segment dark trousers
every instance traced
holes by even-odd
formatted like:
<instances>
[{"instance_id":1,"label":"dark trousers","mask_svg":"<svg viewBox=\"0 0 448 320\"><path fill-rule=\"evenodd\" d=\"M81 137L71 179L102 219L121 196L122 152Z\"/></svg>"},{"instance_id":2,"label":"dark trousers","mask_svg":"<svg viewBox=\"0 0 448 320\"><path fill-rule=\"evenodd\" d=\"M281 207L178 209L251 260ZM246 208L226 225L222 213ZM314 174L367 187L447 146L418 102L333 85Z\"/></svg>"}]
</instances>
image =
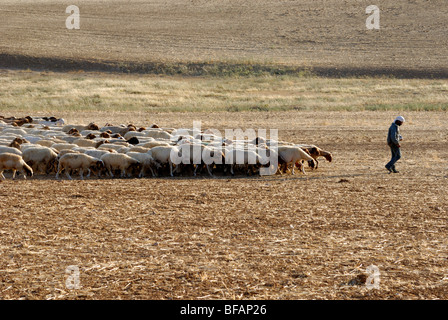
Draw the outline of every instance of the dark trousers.
<instances>
[{"instance_id":1,"label":"dark trousers","mask_svg":"<svg viewBox=\"0 0 448 320\"><path fill-rule=\"evenodd\" d=\"M386 168L391 169L395 169L395 164L401 157L401 152L400 148L394 145L390 145L391 152L392 156L390 161L386 164Z\"/></svg>"}]
</instances>

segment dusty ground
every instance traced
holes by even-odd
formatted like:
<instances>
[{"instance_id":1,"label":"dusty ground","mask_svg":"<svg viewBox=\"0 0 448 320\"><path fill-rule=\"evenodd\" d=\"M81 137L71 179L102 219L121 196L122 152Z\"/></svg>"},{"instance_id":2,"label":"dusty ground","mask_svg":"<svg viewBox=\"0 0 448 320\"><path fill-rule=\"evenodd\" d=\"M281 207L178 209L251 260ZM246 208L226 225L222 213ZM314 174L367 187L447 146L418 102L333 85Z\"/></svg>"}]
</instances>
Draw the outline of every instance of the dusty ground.
<instances>
[{"instance_id":1,"label":"dusty ground","mask_svg":"<svg viewBox=\"0 0 448 320\"><path fill-rule=\"evenodd\" d=\"M448 254L447 248L448 178L446 113L403 113L408 121L403 127L403 158L398 165L401 174L388 175L384 167L390 154L384 142L386 131L395 114L386 112L318 113L257 113L155 114L150 119L168 126L191 126L192 120L202 120L204 128L210 126L218 128L252 127L279 128L280 138L287 141L312 142L333 153L334 163L321 161L318 170L295 176L193 178L185 177L149 179L66 181L57 182L52 178L0 182L0 297L6 299L374 299L448 299ZM373 263L380 271L379 289L369 289L362 285L346 285ZM66 267L79 266L81 289L71 290L66 287ZM107 120L104 114L68 115L70 121ZM107 121L140 121L142 114L110 115Z\"/></svg>"},{"instance_id":2,"label":"dusty ground","mask_svg":"<svg viewBox=\"0 0 448 320\"><path fill-rule=\"evenodd\" d=\"M309 0L293 1L248 0L197 0L111 1L83 0L75 2L80 10L80 30L67 30L64 23L69 15L65 13L66 7L74 3L51 0L2 1L0 13L0 27L2 34L0 41L0 52L8 55L1 57L7 64L27 63L23 56L58 58L63 60L41 60L49 68L56 68L67 59L91 61L95 60L128 62L191 61L207 62L226 61L268 63L276 63L328 70L331 75L345 69L371 70L375 73L404 74L413 72L421 76L438 75L446 78L448 73L447 38L447 23L448 9L444 0L414 0L378 1L380 12L380 30L367 30L366 25L366 8L372 1Z\"/></svg>"}]
</instances>

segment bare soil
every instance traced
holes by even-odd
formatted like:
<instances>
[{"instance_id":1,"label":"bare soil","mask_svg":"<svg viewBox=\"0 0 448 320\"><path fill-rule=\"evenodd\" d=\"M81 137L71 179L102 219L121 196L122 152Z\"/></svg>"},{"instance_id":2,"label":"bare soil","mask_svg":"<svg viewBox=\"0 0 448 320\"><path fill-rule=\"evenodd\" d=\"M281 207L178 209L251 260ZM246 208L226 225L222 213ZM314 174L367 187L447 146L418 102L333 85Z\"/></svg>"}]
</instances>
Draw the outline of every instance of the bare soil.
<instances>
[{"instance_id":1,"label":"bare soil","mask_svg":"<svg viewBox=\"0 0 448 320\"><path fill-rule=\"evenodd\" d=\"M133 179L100 179L57 181L51 176L0 182L0 299L11 299L448 299L447 215L448 211L448 136L446 130L447 113L427 112L404 113L407 121L403 128L403 159L397 164L400 174L388 174L383 166L389 160L389 151L385 143L386 132L395 115L389 112L315 112L241 113L155 114L151 116L154 122L169 126L192 126L192 120L202 120L203 128L278 128L281 140L315 144L333 153L334 161L330 163L322 159L316 172L307 168L306 174L259 177L189 177ZM105 121L142 123L142 113L105 115L101 114L65 114L71 122ZM380 272L379 289L370 289L351 280L364 273L369 265L376 265ZM81 289L66 288L67 266L79 267Z\"/></svg>"},{"instance_id":2,"label":"bare soil","mask_svg":"<svg viewBox=\"0 0 448 320\"><path fill-rule=\"evenodd\" d=\"M265 64L271 63L313 69L317 74L328 75L367 74L372 75L393 75L403 77L448 77L448 58L446 49L448 44L448 8L444 0L427 1L421 0L410 1L402 0L377 3L380 9L380 30L367 30L366 25L366 9L372 1L306 0L296 1L244 0L205 0L183 1L179 0L133 1L114 0L105 2L96 0L76 1L80 11L80 30L68 30L64 24L69 14L65 13L66 5L54 0L22 1L8 0L2 2L0 13L0 27L2 31L0 42L0 67L38 67L50 69L82 69L139 70L143 72L157 73L161 63L183 62L198 62L199 65L186 65L175 67L174 72L185 73L185 68L193 69L200 73L207 73L207 63L223 62ZM165 65L163 72L171 73Z\"/></svg>"}]
</instances>

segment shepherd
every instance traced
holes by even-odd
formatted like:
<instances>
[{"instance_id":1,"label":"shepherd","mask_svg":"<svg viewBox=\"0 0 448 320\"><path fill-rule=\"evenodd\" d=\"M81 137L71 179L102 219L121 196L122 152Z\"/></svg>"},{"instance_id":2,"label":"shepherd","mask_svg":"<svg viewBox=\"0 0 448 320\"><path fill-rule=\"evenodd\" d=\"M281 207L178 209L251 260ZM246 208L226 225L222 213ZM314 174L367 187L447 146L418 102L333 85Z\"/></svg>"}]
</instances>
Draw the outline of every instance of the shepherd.
<instances>
[{"instance_id":1,"label":"shepherd","mask_svg":"<svg viewBox=\"0 0 448 320\"><path fill-rule=\"evenodd\" d=\"M389 173L400 173L396 169L395 164L401 157L401 152L400 147L401 149L400 141L402 140L402 136L400 134L399 128L405 121L404 117L398 116L395 120L391 125L389 129L387 139L387 143L390 147L392 156L391 159L385 166Z\"/></svg>"}]
</instances>

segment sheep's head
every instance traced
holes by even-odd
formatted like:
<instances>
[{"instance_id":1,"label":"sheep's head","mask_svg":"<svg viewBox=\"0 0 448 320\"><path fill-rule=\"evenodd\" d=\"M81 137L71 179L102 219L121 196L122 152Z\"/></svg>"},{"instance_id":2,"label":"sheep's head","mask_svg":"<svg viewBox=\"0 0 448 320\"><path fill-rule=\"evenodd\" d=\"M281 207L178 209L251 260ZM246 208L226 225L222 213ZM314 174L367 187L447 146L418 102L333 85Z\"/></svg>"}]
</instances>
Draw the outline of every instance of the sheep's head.
<instances>
[{"instance_id":1,"label":"sheep's head","mask_svg":"<svg viewBox=\"0 0 448 320\"><path fill-rule=\"evenodd\" d=\"M332 158L333 160L331 153L327 152L324 154L323 153L324 158L329 162L332 162Z\"/></svg>"},{"instance_id":2,"label":"sheep's head","mask_svg":"<svg viewBox=\"0 0 448 320\"><path fill-rule=\"evenodd\" d=\"M308 162L308 166L312 168L315 168L315 164L314 160L309 160Z\"/></svg>"},{"instance_id":3,"label":"sheep's head","mask_svg":"<svg viewBox=\"0 0 448 320\"><path fill-rule=\"evenodd\" d=\"M101 160L97 160L99 161L93 161L90 166L89 168L91 171L92 172L98 176L100 176L105 170L105 166L103 161Z\"/></svg>"},{"instance_id":4,"label":"sheep's head","mask_svg":"<svg viewBox=\"0 0 448 320\"><path fill-rule=\"evenodd\" d=\"M128 140L126 141L130 144L135 145L139 144L139 141L137 137L133 137Z\"/></svg>"},{"instance_id":5,"label":"sheep's head","mask_svg":"<svg viewBox=\"0 0 448 320\"><path fill-rule=\"evenodd\" d=\"M98 141L95 146L95 148L97 148L103 144L106 143L107 140L103 141Z\"/></svg>"},{"instance_id":6,"label":"sheep's head","mask_svg":"<svg viewBox=\"0 0 448 320\"><path fill-rule=\"evenodd\" d=\"M57 171L58 161L56 156L55 158L51 159L47 164L46 170L46 174L49 174Z\"/></svg>"},{"instance_id":7,"label":"sheep's head","mask_svg":"<svg viewBox=\"0 0 448 320\"><path fill-rule=\"evenodd\" d=\"M92 122L93 123L90 123L87 127L88 130L99 130L99 126L96 124Z\"/></svg>"},{"instance_id":8,"label":"sheep's head","mask_svg":"<svg viewBox=\"0 0 448 320\"><path fill-rule=\"evenodd\" d=\"M84 138L91 140L95 139L96 137L94 134L90 133Z\"/></svg>"},{"instance_id":9,"label":"sheep's head","mask_svg":"<svg viewBox=\"0 0 448 320\"><path fill-rule=\"evenodd\" d=\"M72 128L66 133L69 135L73 135L75 133L79 133L79 132L76 128Z\"/></svg>"},{"instance_id":10,"label":"sheep's head","mask_svg":"<svg viewBox=\"0 0 448 320\"><path fill-rule=\"evenodd\" d=\"M100 135L100 137L105 138L110 138L110 134L106 132L102 132Z\"/></svg>"},{"instance_id":11,"label":"sheep's head","mask_svg":"<svg viewBox=\"0 0 448 320\"><path fill-rule=\"evenodd\" d=\"M137 161L129 165L128 169L128 173L132 176L138 176L142 168L142 164L139 162Z\"/></svg>"}]
</instances>

